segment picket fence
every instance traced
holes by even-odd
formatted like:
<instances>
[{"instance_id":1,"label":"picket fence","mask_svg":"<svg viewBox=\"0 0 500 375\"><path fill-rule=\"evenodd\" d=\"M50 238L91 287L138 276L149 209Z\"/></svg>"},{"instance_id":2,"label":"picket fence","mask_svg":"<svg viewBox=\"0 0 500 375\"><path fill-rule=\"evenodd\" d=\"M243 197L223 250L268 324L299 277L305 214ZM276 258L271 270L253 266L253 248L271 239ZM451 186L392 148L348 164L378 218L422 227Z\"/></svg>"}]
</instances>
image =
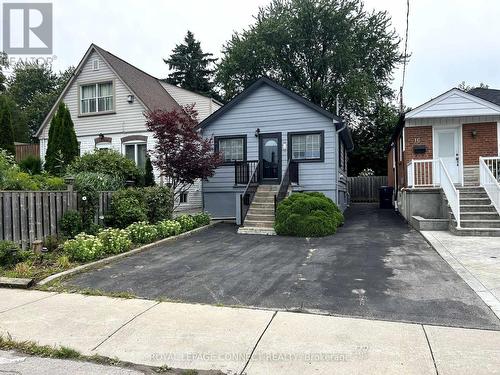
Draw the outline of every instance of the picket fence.
<instances>
[{"instance_id":1,"label":"picket fence","mask_svg":"<svg viewBox=\"0 0 500 375\"><path fill-rule=\"evenodd\" d=\"M6 240L13 241L20 244L23 248L27 248L36 240L42 240L49 236L56 236L60 234L60 220L66 211L79 209L81 201L81 197L77 192L70 190L62 191L0 191L0 240ZM98 223L101 217L105 215L110 205L112 192L100 192L99 205L95 217L95 222Z\"/></svg>"}]
</instances>

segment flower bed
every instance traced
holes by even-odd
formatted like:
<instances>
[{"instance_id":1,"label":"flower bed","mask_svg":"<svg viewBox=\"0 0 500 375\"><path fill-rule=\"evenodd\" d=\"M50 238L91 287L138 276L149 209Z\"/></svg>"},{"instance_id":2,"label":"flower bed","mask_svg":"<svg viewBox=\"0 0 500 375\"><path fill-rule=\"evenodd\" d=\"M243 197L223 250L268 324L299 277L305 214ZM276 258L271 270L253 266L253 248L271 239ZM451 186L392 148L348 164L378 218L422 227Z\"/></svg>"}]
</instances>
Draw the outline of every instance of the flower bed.
<instances>
[{"instance_id":1,"label":"flower bed","mask_svg":"<svg viewBox=\"0 0 500 375\"><path fill-rule=\"evenodd\" d=\"M136 222L123 229L110 228L102 229L94 236L83 232L57 246L53 244L47 253L36 254L32 252L20 250L16 245L10 242L0 242L0 276L13 277L33 278L39 280L56 273L61 272L79 265L91 262L128 251L134 248L189 231L206 225L210 223L210 217L205 213L194 215L182 215L173 220L164 220L152 225L145 222Z\"/></svg>"}]
</instances>

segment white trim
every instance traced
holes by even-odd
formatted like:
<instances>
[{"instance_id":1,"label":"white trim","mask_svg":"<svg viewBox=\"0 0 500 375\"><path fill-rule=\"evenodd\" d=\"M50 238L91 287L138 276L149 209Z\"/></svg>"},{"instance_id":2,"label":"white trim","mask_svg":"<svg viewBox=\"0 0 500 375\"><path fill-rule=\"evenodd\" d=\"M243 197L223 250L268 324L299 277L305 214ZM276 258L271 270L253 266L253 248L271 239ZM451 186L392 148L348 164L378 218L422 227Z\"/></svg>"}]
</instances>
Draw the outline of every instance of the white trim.
<instances>
[{"instance_id":1,"label":"white trim","mask_svg":"<svg viewBox=\"0 0 500 375\"><path fill-rule=\"evenodd\" d=\"M500 113L500 106L494 104L490 102L467 93L463 91L456 88L453 88L440 95L417 107L405 114L405 119L418 118L420 113L432 106L444 100L453 95L457 95L463 98L484 106L496 112ZM453 114L449 117L454 117L458 115ZM447 117L442 115L437 116L438 117Z\"/></svg>"},{"instance_id":2,"label":"white trim","mask_svg":"<svg viewBox=\"0 0 500 375\"><path fill-rule=\"evenodd\" d=\"M497 122L497 153L500 158L500 123L498 120Z\"/></svg>"},{"instance_id":3,"label":"white trim","mask_svg":"<svg viewBox=\"0 0 500 375\"><path fill-rule=\"evenodd\" d=\"M404 154L405 150L405 127L403 127L402 130L402 142L403 140L402 146L402 150Z\"/></svg>"}]
</instances>

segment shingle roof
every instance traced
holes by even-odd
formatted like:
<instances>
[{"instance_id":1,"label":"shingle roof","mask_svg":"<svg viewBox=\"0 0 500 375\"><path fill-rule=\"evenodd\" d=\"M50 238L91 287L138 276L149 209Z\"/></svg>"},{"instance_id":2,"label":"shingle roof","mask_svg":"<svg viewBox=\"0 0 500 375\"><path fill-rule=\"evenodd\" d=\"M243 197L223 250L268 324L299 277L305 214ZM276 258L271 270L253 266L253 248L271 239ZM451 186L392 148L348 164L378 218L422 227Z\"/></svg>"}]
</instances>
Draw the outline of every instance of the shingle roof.
<instances>
[{"instance_id":1,"label":"shingle roof","mask_svg":"<svg viewBox=\"0 0 500 375\"><path fill-rule=\"evenodd\" d=\"M180 108L179 104L175 101L169 93L163 88L158 79L146 73L98 46L94 44L93 46L97 52L101 55L116 73L123 81L127 85L149 110L153 111L159 109L170 111L171 110Z\"/></svg>"},{"instance_id":2,"label":"shingle roof","mask_svg":"<svg viewBox=\"0 0 500 375\"><path fill-rule=\"evenodd\" d=\"M467 93L500 106L500 90L495 89L483 88L476 88L469 90Z\"/></svg>"}]
</instances>

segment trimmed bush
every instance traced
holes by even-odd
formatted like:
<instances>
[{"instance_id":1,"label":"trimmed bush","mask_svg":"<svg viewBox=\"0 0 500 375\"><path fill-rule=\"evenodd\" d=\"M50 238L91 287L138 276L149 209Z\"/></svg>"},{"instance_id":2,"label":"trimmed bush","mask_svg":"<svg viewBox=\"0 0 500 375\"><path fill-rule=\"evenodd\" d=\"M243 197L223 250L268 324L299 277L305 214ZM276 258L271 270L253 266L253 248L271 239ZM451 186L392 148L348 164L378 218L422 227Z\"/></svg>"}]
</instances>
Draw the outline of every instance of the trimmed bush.
<instances>
[{"instance_id":1,"label":"trimmed bush","mask_svg":"<svg viewBox=\"0 0 500 375\"><path fill-rule=\"evenodd\" d=\"M123 184L122 180L116 176L102 173L98 172L82 172L74 175L75 181L74 180L75 188L78 192L82 186L92 185L96 190L101 191L114 191L122 188Z\"/></svg>"},{"instance_id":2,"label":"trimmed bush","mask_svg":"<svg viewBox=\"0 0 500 375\"><path fill-rule=\"evenodd\" d=\"M83 225L82 218L79 212L75 210L67 210L63 215L60 221L60 228L63 236L70 238L74 237L83 230Z\"/></svg>"},{"instance_id":3,"label":"trimmed bush","mask_svg":"<svg viewBox=\"0 0 500 375\"><path fill-rule=\"evenodd\" d=\"M147 207L147 215L149 223L156 223L163 220L167 220L171 219L172 215L173 207L173 195L171 189L167 187L153 186L151 187L146 187L139 190L144 198L146 209Z\"/></svg>"},{"instance_id":4,"label":"trimmed bush","mask_svg":"<svg viewBox=\"0 0 500 375\"><path fill-rule=\"evenodd\" d=\"M334 202L323 194L318 192L310 193L295 193L278 204L276 217L275 228L277 234L304 237L318 237L330 235L335 233L338 226L344 224L344 218L342 213Z\"/></svg>"},{"instance_id":5,"label":"trimmed bush","mask_svg":"<svg viewBox=\"0 0 500 375\"><path fill-rule=\"evenodd\" d=\"M120 190L113 193L110 209L110 218L108 221L115 226L120 228L124 228L133 223L147 220L147 210L143 195L139 189L125 189L124 190Z\"/></svg>"},{"instance_id":6,"label":"trimmed bush","mask_svg":"<svg viewBox=\"0 0 500 375\"><path fill-rule=\"evenodd\" d=\"M42 165L41 160L40 158L33 155L30 155L20 161L19 166L22 171L27 173L31 175L37 175L41 173L42 169Z\"/></svg>"},{"instance_id":7,"label":"trimmed bush","mask_svg":"<svg viewBox=\"0 0 500 375\"><path fill-rule=\"evenodd\" d=\"M197 225L199 227L210 224L211 219L208 213L204 212L203 212L193 215L193 218Z\"/></svg>"},{"instance_id":8,"label":"trimmed bush","mask_svg":"<svg viewBox=\"0 0 500 375\"><path fill-rule=\"evenodd\" d=\"M131 241L135 244L147 244L155 241L158 237L158 231L155 225L148 224L147 222L138 222L130 225L126 228L129 234Z\"/></svg>"},{"instance_id":9,"label":"trimmed bush","mask_svg":"<svg viewBox=\"0 0 500 375\"><path fill-rule=\"evenodd\" d=\"M174 220L178 221L181 226L182 233L193 229L197 227L197 223L196 222L191 215L184 214L179 216Z\"/></svg>"},{"instance_id":10,"label":"trimmed bush","mask_svg":"<svg viewBox=\"0 0 500 375\"><path fill-rule=\"evenodd\" d=\"M130 240L128 231L121 229L108 228L103 230L99 232L97 236L101 241L103 246L103 250L105 254L116 254L124 252L130 249L132 245L132 241Z\"/></svg>"},{"instance_id":11,"label":"trimmed bush","mask_svg":"<svg viewBox=\"0 0 500 375\"><path fill-rule=\"evenodd\" d=\"M80 234L76 235L74 239L66 241L63 245L63 249L71 261L84 262L92 261L100 258L103 254L104 249L103 244L101 240L95 236L86 234L81 232Z\"/></svg>"},{"instance_id":12,"label":"trimmed bush","mask_svg":"<svg viewBox=\"0 0 500 375\"><path fill-rule=\"evenodd\" d=\"M15 243L10 241L0 241L0 267L4 267L7 268L15 265L18 263L23 262L29 258L30 252L21 250L19 246Z\"/></svg>"},{"instance_id":13,"label":"trimmed bush","mask_svg":"<svg viewBox=\"0 0 500 375\"><path fill-rule=\"evenodd\" d=\"M160 222L156 224L157 231L160 238L165 238L179 234L182 232L182 228L180 223L174 220L166 220Z\"/></svg>"}]
</instances>

